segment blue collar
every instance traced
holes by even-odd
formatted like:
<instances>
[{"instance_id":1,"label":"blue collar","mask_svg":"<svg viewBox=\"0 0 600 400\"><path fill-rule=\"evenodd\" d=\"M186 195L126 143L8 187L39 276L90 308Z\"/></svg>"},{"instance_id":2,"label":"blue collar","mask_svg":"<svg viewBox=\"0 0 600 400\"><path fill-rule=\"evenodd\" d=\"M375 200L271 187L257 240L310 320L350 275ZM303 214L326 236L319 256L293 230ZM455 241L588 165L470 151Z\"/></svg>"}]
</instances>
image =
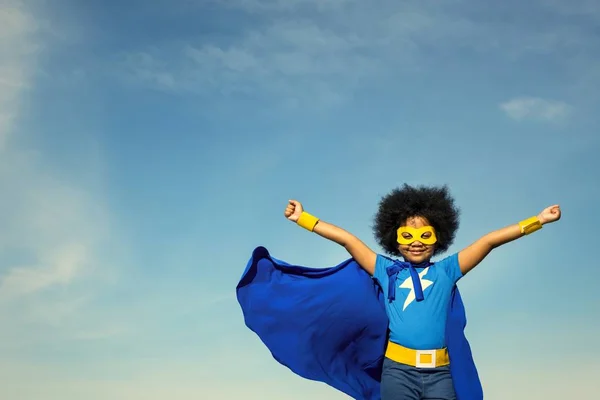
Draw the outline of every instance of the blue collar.
<instances>
[{"instance_id":1,"label":"blue collar","mask_svg":"<svg viewBox=\"0 0 600 400\"><path fill-rule=\"evenodd\" d=\"M426 262L416 265L409 262L404 262L396 260L394 264L386 268L389 280L388 293L388 301L391 302L395 300L396 280L399 272L407 268L408 268L411 276L415 293L415 297L417 302L424 300L424 297L420 280L415 267L420 268L424 268L434 264L430 262Z\"/></svg>"}]
</instances>

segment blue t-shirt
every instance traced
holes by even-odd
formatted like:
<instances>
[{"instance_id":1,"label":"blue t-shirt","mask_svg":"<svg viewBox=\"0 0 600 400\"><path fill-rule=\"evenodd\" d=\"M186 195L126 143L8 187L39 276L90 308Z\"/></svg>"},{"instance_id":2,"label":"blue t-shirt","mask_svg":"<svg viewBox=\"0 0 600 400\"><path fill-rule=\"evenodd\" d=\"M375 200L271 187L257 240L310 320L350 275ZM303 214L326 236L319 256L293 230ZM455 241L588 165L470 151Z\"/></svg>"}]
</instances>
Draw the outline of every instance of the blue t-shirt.
<instances>
[{"instance_id":1,"label":"blue t-shirt","mask_svg":"<svg viewBox=\"0 0 600 400\"><path fill-rule=\"evenodd\" d=\"M425 268L415 268L419 275L424 297L423 301L417 302L410 273L407 268L400 271L397 277L396 284L395 299L391 302L387 299L389 279L385 268L394 264L394 260L381 255L377 255L374 277L379 281L385 296L386 311L389 319L390 340L403 346L418 350L437 349L445 347L445 331L448 309L452 290L457 281L462 277L458 261L458 252Z\"/></svg>"}]
</instances>

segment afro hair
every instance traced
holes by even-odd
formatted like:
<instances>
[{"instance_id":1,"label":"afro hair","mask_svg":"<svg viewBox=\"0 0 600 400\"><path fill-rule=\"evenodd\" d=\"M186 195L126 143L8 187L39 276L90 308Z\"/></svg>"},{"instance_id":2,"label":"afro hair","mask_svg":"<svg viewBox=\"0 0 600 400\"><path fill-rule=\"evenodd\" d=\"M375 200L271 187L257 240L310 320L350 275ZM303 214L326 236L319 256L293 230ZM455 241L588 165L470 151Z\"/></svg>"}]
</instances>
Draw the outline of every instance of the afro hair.
<instances>
[{"instance_id":1,"label":"afro hair","mask_svg":"<svg viewBox=\"0 0 600 400\"><path fill-rule=\"evenodd\" d=\"M433 255L437 255L446 251L452 243L459 225L460 210L454 204L454 200L449 193L447 186L435 187L429 187L423 186L415 187L404 184L402 188L396 188L382 198L379 204L378 211L374 219L373 231L376 239L380 246L389 254L395 256L400 256L397 240L397 230L408 218L417 216L427 219L436 232L437 240Z\"/></svg>"}]
</instances>

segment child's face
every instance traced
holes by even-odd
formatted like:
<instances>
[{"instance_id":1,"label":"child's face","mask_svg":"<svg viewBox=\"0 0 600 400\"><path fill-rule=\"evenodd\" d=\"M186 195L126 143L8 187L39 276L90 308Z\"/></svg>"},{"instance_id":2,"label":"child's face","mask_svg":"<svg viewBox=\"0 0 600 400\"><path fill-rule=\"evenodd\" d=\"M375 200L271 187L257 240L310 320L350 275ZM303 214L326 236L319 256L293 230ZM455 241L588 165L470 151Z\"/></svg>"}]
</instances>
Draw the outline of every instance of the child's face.
<instances>
[{"instance_id":1,"label":"child's face","mask_svg":"<svg viewBox=\"0 0 600 400\"><path fill-rule=\"evenodd\" d=\"M399 250L405 260L414 264L419 264L429 260L433 255L435 244L425 244L418 240L418 239L409 244L399 244ZM410 217L404 222L402 226L412 227L416 229L431 225L427 219L417 216L413 217ZM406 238L410 238L410 233L401 233ZM423 238L429 237L431 233L424 233Z\"/></svg>"}]
</instances>

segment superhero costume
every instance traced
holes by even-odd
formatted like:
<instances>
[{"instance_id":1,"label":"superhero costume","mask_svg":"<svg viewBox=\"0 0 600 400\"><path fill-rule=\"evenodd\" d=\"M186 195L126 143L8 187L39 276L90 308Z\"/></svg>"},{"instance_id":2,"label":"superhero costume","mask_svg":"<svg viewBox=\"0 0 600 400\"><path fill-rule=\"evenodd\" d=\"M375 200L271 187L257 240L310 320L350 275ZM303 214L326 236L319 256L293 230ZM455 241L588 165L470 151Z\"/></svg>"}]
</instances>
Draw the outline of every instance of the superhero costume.
<instances>
[{"instance_id":1,"label":"superhero costume","mask_svg":"<svg viewBox=\"0 0 600 400\"><path fill-rule=\"evenodd\" d=\"M388 338L388 319L385 309L383 292L375 280L352 259L346 260L336 266L328 268L313 268L292 265L272 257L265 247L256 247L236 288L237 296L247 326L258 335L277 361L304 378L325 383L356 399L380 400L379 386L382 366ZM464 334L466 315L459 291L455 285L452 292L446 324L446 342L451 361L452 380L459 400L478 400L483 398L483 392L468 342Z\"/></svg>"}]
</instances>

